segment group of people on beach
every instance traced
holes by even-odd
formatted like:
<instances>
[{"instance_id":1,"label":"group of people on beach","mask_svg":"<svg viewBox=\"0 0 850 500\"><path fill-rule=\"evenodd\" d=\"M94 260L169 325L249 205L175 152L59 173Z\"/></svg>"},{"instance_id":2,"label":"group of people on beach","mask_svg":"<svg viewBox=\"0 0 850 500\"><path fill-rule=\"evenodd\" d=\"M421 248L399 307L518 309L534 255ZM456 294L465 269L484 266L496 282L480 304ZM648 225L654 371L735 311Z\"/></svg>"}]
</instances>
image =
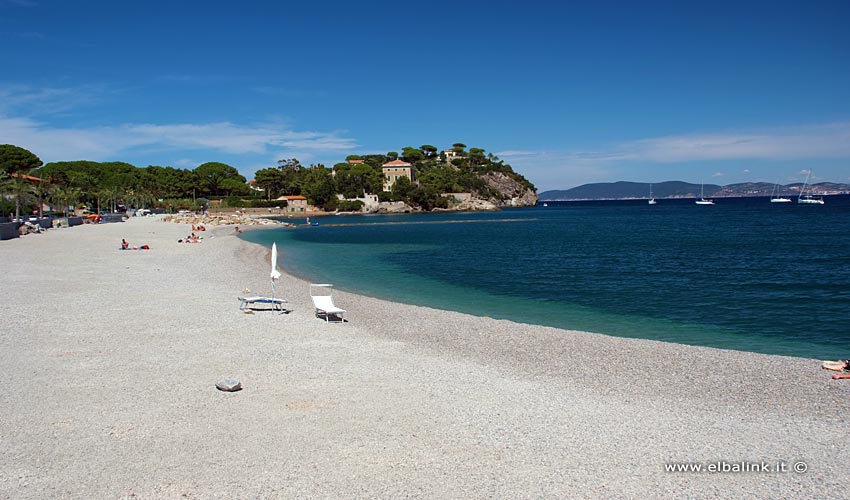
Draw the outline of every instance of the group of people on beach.
<instances>
[{"instance_id":1,"label":"group of people on beach","mask_svg":"<svg viewBox=\"0 0 850 500\"><path fill-rule=\"evenodd\" d=\"M179 240L178 239L178 243L200 243L202 239L193 232L190 235L183 239Z\"/></svg>"},{"instance_id":2,"label":"group of people on beach","mask_svg":"<svg viewBox=\"0 0 850 500\"><path fill-rule=\"evenodd\" d=\"M204 225L196 225L198 226L192 225L192 231L204 231L206 230Z\"/></svg>"},{"instance_id":3,"label":"group of people on beach","mask_svg":"<svg viewBox=\"0 0 850 500\"><path fill-rule=\"evenodd\" d=\"M120 250L148 250L150 249L149 245L135 246L131 247L127 241L125 240L127 239L122 239Z\"/></svg>"}]
</instances>

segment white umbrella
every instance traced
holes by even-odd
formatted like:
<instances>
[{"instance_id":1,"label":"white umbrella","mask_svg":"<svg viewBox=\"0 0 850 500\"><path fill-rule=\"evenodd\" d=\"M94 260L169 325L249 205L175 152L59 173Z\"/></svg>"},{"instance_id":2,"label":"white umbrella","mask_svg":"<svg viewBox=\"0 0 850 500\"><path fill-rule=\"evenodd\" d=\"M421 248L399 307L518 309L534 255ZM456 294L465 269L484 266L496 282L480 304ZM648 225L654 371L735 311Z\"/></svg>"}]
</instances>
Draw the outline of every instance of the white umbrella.
<instances>
[{"instance_id":1,"label":"white umbrella","mask_svg":"<svg viewBox=\"0 0 850 500\"><path fill-rule=\"evenodd\" d=\"M271 272L270 276L273 281L281 277L281 273L276 269L277 263L278 252L277 251L276 243L273 244L271 255Z\"/></svg>"},{"instance_id":2,"label":"white umbrella","mask_svg":"<svg viewBox=\"0 0 850 500\"><path fill-rule=\"evenodd\" d=\"M275 298L275 281L281 277L281 273L277 269L277 260L278 254L277 250L276 243L273 243L271 255L271 271L270 275L272 286L272 298Z\"/></svg>"}]
</instances>

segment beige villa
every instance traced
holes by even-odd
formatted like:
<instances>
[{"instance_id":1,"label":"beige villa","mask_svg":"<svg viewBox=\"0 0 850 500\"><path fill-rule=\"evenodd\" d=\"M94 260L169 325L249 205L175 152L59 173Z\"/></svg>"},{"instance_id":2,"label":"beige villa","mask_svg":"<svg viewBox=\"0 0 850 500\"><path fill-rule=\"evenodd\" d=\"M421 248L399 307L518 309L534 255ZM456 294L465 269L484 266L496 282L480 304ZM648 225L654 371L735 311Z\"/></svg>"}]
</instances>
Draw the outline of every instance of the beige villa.
<instances>
[{"instance_id":1,"label":"beige villa","mask_svg":"<svg viewBox=\"0 0 850 500\"><path fill-rule=\"evenodd\" d=\"M287 212L302 213L308 211L308 206L306 197L299 195L285 195L276 199L279 200L283 200L287 201L287 206L284 210Z\"/></svg>"},{"instance_id":2,"label":"beige villa","mask_svg":"<svg viewBox=\"0 0 850 500\"><path fill-rule=\"evenodd\" d=\"M398 160L391 161L382 165L382 169L384 178L383 185L383 190L387 192L391 191L394 183L401 177L407 177L412 182L414 182L414 173L413 166L409 163L396 159Z\"/></svg>"}]
</instances>

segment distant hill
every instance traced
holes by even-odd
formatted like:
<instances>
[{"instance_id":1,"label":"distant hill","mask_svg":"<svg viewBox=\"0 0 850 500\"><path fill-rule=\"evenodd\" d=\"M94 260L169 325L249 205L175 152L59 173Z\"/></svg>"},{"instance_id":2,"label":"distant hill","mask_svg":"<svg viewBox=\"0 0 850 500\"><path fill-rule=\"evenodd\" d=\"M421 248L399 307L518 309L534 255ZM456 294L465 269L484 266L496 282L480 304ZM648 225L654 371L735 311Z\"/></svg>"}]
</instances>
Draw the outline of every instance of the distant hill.
<instances>
[{"instance_id":1,"label":"distant hill","mask_svg":"<svg viewBox=\"0 0 850 500\"><path fill-rule=\"evenodd\" d=\"M565 190L550 190L539 193L539 200L544 201L587 200L644 199L649 197L650 183L619 181L611 183L592 183ZM770 196L774 190L774 184L761 182L732 184L724 186L709 184L704 184L704 196L709 197L743 197ZM678 181L667 181L651 184L652 193L655 198L695 198L700 196L701 185ZM837 183L825 182L812 185L814 194L850 194L850 185ZM795 183L788 185L780 185L777 194L798 195L803 183Z\"/></svg>"}]
</instances>

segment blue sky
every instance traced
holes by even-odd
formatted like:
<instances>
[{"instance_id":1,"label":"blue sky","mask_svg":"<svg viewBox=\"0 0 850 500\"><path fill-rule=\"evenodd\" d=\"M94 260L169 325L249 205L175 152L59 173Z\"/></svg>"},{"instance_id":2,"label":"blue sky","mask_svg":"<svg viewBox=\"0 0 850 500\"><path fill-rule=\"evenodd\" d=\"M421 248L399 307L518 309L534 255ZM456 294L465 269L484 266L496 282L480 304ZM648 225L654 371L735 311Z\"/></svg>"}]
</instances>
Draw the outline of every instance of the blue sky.
<instances>
[{"instance_id":1,"label":"blue sky","mask_svg":"<svg viewBox=\"0 0 850 500\"><path fill-rule=\"evenodd\" d=\"M850 181L850 1L753 2L563 2L338 2L140 2L0 0L0 143L19 144L48 161L84 159L193 168L206 161L222 161L239 169L247 177L285 157L331 166L349 154L381 153L429 143L443 149L458 141L499 155L543 190L563 189L589 182L679 180L723 184L746 181L799 182L813 168L816 181Z\"/></svg>"}]
</instances>

